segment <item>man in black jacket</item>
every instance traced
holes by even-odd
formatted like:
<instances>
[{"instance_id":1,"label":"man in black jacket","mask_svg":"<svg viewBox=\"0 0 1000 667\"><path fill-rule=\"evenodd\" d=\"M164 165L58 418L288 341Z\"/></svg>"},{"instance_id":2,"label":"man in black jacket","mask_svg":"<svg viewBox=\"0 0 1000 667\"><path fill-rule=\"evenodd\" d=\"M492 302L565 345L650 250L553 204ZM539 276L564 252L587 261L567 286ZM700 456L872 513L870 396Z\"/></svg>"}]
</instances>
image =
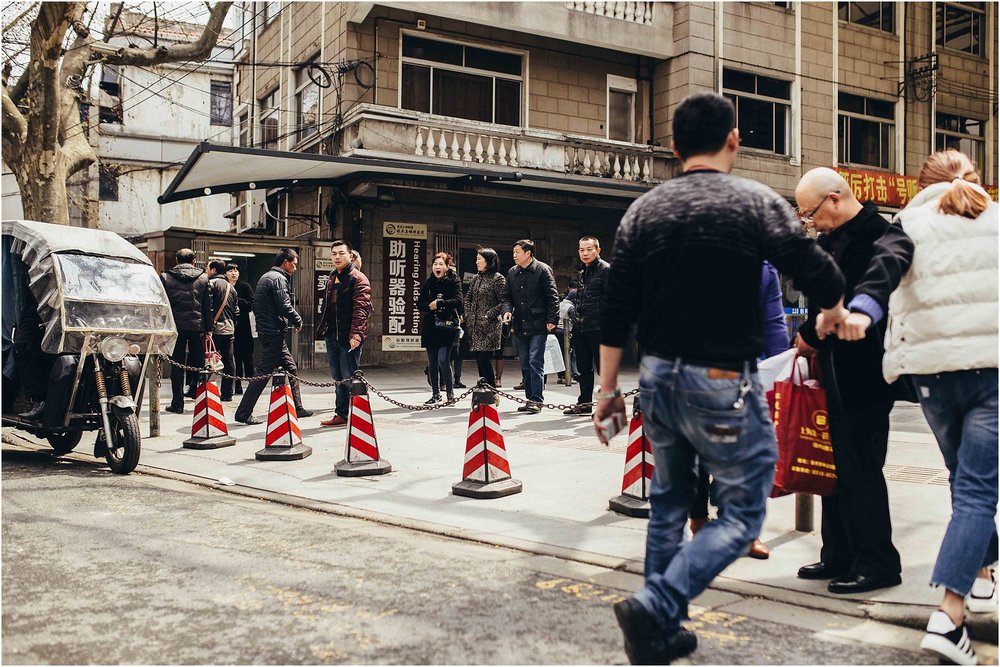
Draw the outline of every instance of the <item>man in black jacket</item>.
<instances>
[{"instance_id":1,"label":"man in black jacket","mask_svg":"<svg viewBox=\"0 0 1000 667\"><path fill-rule=\"evenodd\" d=\"M576 315L572 330L573 343L579 374L580 392L577 404L564 411L565 415L590 415L593 409L580 405L592 402L595 369L600 373L600 305L610 271L610 264L600 257L601 250L599 240L593 236L585 236L579 240L578 252L583 266L579 275L580 285L577 290L575 309Z\"/></svg>"},{"instance_id":2,"label":"man in black jacket","mask_svg":"<svg viewBox=\"0 0 1000 667\"><path fill-rule=\"evenodd\" d=\"M285 336L289 328L299 331L302 325L302 319L292 305L290 294L290 277L297 269L299 255L291 248L282 248L276 255L273 267L260 278L257 285L254 301L258 338L261 344L261 358L254 372L259 376L269 374L279 367L291 374L297 373L297 367L286 344ZM234 418L243 424L261 424L262 420L252 415L255 405L269 378L249 382ZM298 382L291 379L291 390L298 417L308 417L314 413L303 408Z\"/></svg>"},{"instance_id":3,"label":"man in black jacket","mask_svg":"<svg viewBox=\"0 0 1000 667\"><path fill-rule=\"evenodd\" d=\"M176 363L201 368L204 364L204 341L205 329L202 311L208 277L204 270L194 267L195 254L191 249L185 248L175 252L176 265L161 274L171 307L178 335L171 358ZM171 368L172 401L166 410L178 414L183 414L184 396L194 398L199 373L187 372L187 392L184 391L184 373L176 368Z\"/></svg>"},{"instance_id":4,"label":"man in black jacket","mask_svg":"<svg viewBox=\"0 0 1000 667\"><path fill-rule=\"evenodd\" d=\"M540 413L543 396L544 366L544 353L547 335L555 329L558 323L558 293L551 268L533 257L533 242L525 239L515 242L513 249L513 257L515 264L507 273L508 292L503 307L503 321L505 325L513 320L515 337L522 374L522 380L528 404L520 407L517 411L535 414Z\"/></svg>"},{"instance_id":5,"label":"man in black jacket","mask_svg":"<svg viewBox=\"0 0 1000 667\"><path fill-rule=\"evenodd\" d=\"M817 168L804 175L795 191L802 221L820 232L819 245L833 256L846 279L845 297L851 314L838 328L838 337L821 338L815 333L818 315L811 306L809 319L800 327L796 344L801 352L811 355L819 351L827 399L831 440L838 477L836 495L823 497L822 532L823 544L819 562L801 567L797 576L807 579L832 579L827 590L840 594L860 593L901 583L899 554L893 545L887 488L882 470L886 458L893 390L882 378L884 318L889 298L912 261L913 245L900 226L888 223L879 213L875 204L859 202L846 181L831 168Z\"/></svg>"},{"instance_id":6,"label":"man in black jacket","mask_svg":"<svg viewBox=\"0 0 1000 667\"><path fill-rule=\"evenodd\" d=\"M223 363L223 372L229 375L235 375L234 345L235 322L239 315L238 294L226 275L226 264L220 260L214 259L209 262L206 274L209 278L203 302L203 317L206 336L210 337ZM223 376L221 383L221 391L220 400L231 401L233 394L233 379Z\"/></svg>"}]
</instances>

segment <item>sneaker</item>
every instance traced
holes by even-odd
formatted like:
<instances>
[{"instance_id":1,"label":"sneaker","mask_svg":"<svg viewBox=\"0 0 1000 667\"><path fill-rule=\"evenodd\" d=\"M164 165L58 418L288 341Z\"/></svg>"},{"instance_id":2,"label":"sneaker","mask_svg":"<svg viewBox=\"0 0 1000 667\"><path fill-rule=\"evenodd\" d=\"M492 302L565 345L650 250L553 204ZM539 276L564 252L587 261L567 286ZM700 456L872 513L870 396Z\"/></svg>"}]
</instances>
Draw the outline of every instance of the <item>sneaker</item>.
<instances>
[{"instance_id":1,"label":"sneaker","mask_svg":"<svg viewBox=\"0 0 1000 667\"><path fill-rule=\"evenodd\" d=\"M164 409L167 411L176 414L183 414L184 410L183 405L179 405L181 406L171 404Z\"/></svg>"},{"instance_id":2,"label":"sneaker","mask_svg":"<svg viewBox=\"0 0 1000 667\"><path fill-rule=\"evenodd\" d=\"M424 402L424 405L432 405L441 402L441 398L440 394L434 394L428 400Z\"/></svg>"},{"instance_id":3,"label":"sneaker","mask_svg":"<svg viewBox=\"0 0 1000 667\"><path fill-rule=\"evenodd\" d=\"M921 641L920 648L926 652L948 660L953 664L962 665L978 665L978 659L974 650L965 624L956 627L949 616L940 609L931 614L927 626L927 633Z\"/></svg>"},{"instance_id":4,"label":"sneaker","mask_svg":"<svg viewBox=\"0 0 1000 667\"><path fill-rule=\"evenodd\" d=\"M264 423L261 419L251 415L245 419L241 419L237 418L236 421L246 425L258 425Z\"/></svg>"},{"instance_id":5,"label":"sneaker","mask_svg":"<svg viewBox=\"0 0 1000 667\"><path fill-rule=\"evenodd\" d=\"M325 427L335 427L346 426L348 423L348 419L339 415L335 415L333 418L322 421L320 424Z\"/></svg>"},{"instance_id":6,"label":"sneaker","mask_svg":"<svg viewBox=\"0 0 1000 667\"><path fill-rule=\"evenodd\" d=\"M531 404L524 404L517 408L517 412L521 412L523 413L530 412L531 410Z\"/></svg>"},{"instance_id":7,"label":"sneaker","mask_svg":"<svg viewBox=\"0 0 1000 667\"><path fill-rule=\"evenodd\" d=\"M314 413L314 412L303 407L302 408L296 407L296 417L302 418L311 417Z\"/></svg>"},{"instance_id":8,"label":"sneaker","mask_svg":"<svg viewBox=\"0 0 1000 667\"><path fill-rule=\"evenodd\" d=\"M569 416L588 415L592 415L592 408L588 406L582 406L578 404L572 406L564 411L563 414Z\"/></svg>"},{"instance_id":9,"label":"sneaker","mask_svg":"<svg viewBox=\"0 0 1000 667\"><path fill-rule=\"evenodd\" d=\"M991 570L990 579L976 578L973 583L971 591L965 600L967 609L972 613L982 613L997 612L998 609L995 597L996 589L995 576Z\"/></svg>"},{"instance_id":10,"label":"sneaker","mask_svg":"<svg viewBox=\"0 0 1000 667\"><path fill-rule=\"evenodd\" d=\"M623 633L625 650L631 664L640 665L652 665L669 664L674 660L687 656L697 648L697 636L692 632L682 628L668 637L653 615L637 600L633 597L614 604L615 616Z\"/></svg>"},{"instance_id":11,"label":"sneaker","mask_svg":"<svg viewBox=\"0 0 1000 667\"><path fill-rule=\"evenodd\" d=\"M522 382L515 385L514 385L513 389L516 390L523 390L524 388L524 383Z\"/></svg>"},{"instance_id":12,"label":"sneaker","mask_svg":"<svg viewBox=\"0 0 1000 667\"><path fill-rule=\"evenodd\" d=\"M541 404L537 403L531 403L526 406L526 412L532 414L537 414L541 413L542 409Z\"/></svg>"}]
</instances>

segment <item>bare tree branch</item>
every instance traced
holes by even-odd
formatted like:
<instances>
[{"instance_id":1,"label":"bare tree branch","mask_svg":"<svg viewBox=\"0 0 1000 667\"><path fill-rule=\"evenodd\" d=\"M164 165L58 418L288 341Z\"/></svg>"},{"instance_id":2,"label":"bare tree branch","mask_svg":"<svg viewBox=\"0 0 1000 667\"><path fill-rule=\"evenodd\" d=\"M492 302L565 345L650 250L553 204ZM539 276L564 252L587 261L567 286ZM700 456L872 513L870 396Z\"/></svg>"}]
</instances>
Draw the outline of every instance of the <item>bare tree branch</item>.
<instances>
[{"instance_id":1,"label":"bare tree branch","mask_svg":"<svg viewBox=\"0 0 1000 667\"><path fill-rule=\"evenodd\" d=\"M203 59L211 55L212 50L217 44L224 20L233 2L219 2L212 9L207 23L199 39L194 42L163 46L156 48L125 48L117 54L108 56L105 61L112 64L149 66L163 63Z\"/></svg>"},{"instance_id":2,"label":"bare tree branch","mask_svg":"<svg viewBox=\"0 0 1000 667\"><path fill-rule=\"evenodd\" d=\"M7 89L3 87L2 94L2 114L3 124L2 131L5 144L4 152L5 156L9 154L8 147L19 152L27 136L27 121L18 109L9 95Z\"/></svg>"},{"instance_id":3,"label":"bare tree branch","mask_svg":"<svg viewBox=\"0 0 1000 667\"><path fill-rule=\"evenodd\" d=\"M37 8L38 2L32 2L27 8L5 26L4 26L2 31L4 36L10 31L23 19L32 11Z\"/></svg>"}]
</instances>

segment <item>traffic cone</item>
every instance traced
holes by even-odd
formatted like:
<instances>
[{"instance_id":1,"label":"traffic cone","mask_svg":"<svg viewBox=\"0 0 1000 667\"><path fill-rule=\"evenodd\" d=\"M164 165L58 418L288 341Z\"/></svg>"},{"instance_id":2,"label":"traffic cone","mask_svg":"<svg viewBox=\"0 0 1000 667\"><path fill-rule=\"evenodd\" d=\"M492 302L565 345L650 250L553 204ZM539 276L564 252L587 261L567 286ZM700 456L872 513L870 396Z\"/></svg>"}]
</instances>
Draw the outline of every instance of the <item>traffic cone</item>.
<instances>
[{"instance_id":1,"label":"traffic cone","mask_svg":"<svg viewBox=\"0 0 1000 667\"><path fill-rule=\"evenodd\" d=\"M345 458L336 464L334 470L338 476L364 476L379 475L391 472L391 464L380 457L370 402L362 374L357 371L351 384L351 401L345 454Z\"/></svg>"},{"instance_id":2,"label":"traffic cone","mask_svg":"<svg viewBox=\"0 0 1000 667\"><path fill-rule=\"evenodd\" d=\"M211 372L206 369L199 374L199 381L196 393L196 399L191 437L183 442L183 447L202 450L226 447L235 445L236 441L229 434L218 387L211 379Z\"/></svg>"},{"instance_id":3,"label":"traffic cone","mask_svg":"<svg viewBox=\"0 0 1000 667\"><path fill-rule=\"evenodd\" d=\"M622 494L609 500L609 509L624 515L642 518L649 518L649 499L650 487L654 471L654 463L651 445L643 433L643 417L637 396L634 405L633 416L630 423L628 444L627 448L622 487Z\"/></svg>"},{"instance_id":4,"label":"traffic cone","mask_svg":"<svg viewBox=\"0 0 1000 667\"><path fill-rule=\"evenodd\" d=\"M284 372L275 372L272 376L272 388L270 399L266 432L265 447L255 453L256 460L276 460L280 461L299 460L312 454L312 449L303 443L290 386Z\"/></svg>"},{"instance_id":5,"label":"traffic cone","mask_svg":"<svg viewBox=\"0 0 1000 667\"><path fill-rule=\"evenodd\" d=\"M512 478L500 425L499 416L495 406L495 392L484 388L482 382L473 392L462 480L451 487L454 495L485 499L498 498L522 492L522 483Z\"/></svg>"}]
</instances>

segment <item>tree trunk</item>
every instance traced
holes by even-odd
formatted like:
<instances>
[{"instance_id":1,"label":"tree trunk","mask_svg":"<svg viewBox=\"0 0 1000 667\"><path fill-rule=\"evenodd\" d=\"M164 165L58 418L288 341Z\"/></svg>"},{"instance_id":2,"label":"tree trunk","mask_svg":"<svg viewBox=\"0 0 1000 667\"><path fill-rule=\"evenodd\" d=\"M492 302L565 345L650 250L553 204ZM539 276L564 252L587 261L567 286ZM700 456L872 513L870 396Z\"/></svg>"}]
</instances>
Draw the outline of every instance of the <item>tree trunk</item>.
<instances>
[{"instance_id":1,"label":"tree trunk","mask_svg":"<svg viewBox=\"0 0 1000 667\"><path fill-rule=\"evenodd\" d=\"M57 158L51 170L43 173L41 166L45 160L25 161L19 164L7 164L12 170L19 187L24 218L38 221L69 225L69 216L66 180L69 175L62 159Z\"/></svg>"}]
</instances>

